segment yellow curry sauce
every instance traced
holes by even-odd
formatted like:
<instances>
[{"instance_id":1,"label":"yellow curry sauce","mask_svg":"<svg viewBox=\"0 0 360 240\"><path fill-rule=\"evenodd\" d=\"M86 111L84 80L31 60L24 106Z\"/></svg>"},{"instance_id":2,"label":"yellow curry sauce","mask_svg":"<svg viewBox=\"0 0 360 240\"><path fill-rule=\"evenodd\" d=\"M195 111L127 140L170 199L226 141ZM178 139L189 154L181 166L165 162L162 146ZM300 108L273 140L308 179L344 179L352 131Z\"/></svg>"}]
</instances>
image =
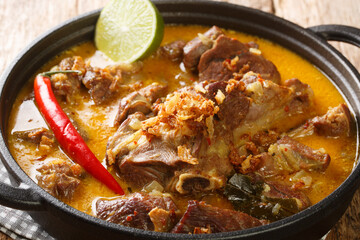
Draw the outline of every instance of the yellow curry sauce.
<instances>
[{"instance_id":1,"label":"yellow curry sauce","mask_svg":"<svg viewBox=\"0 0 360 240\"><path fill-rule=\"evenodd\" d=\"M263 56L274 63L281 75L281 81L292 78L297 78L301 81L310 85L314 92L315 100L314 116L325 114L329 107L334 107L346 101L328 79L314 66L294 53L272 42L258 37L232 31L226 31L227 35L235 38L242 42L254 41L258 44ZM20 92L14 104L10 115L8 136L11 153L27 174L35 181L36 169L46 162L58 159L66 159L67 157L59 148L45 157L43 152L33 144L22 141L13 136L12 132L27 130L42 127L48 128L41 115L37 109L33 99L29 97L33 91L33 80L32 78ZM337 188L346 178L352 170L356 153L356 134L352 133L351 137L328 138L315 135L296 139L299 141L315 149L323 148L331 157L330 165L324 173L318 172L309 172L312 179L312 186L304 191L314 205ZM121 95L106 105L95 105L85 89L79 95L74 97L75 103L70 105L60 102L64 110L88 135L87 144L97 157L105 165L105 152L107 141L116 131L113 122L118 108L119 100L125 95ZM129 83L141 80L145 86L153 82L166 83L170 92L183 86L189 85L197 80L197 76L188 71L180 64L156 58L150 57L143 61L142 73L129 80ZM63 199L64 202L81 211L92 214L92 202L99 197L112 197L116 195L104 185L87 174L77 190L71 200ZM92 42L87 42L74 47L58 56L45 65L39 72L46 71L66 57L77 55L91 60L92 65L102 67L111 63L101 56ZM204 32L209 28L200 26L166 26L162 45L180 39L188 41L195 37L200 32ZM231 204L224 198L216 194L210 194L197 197L213 205L227 208L231 208ZM185 210L190 195L179 198L175 196L174 200L180 209ZM117 176L116 178L127 193L129 187ZM111 173L116 176L115 170L110 168ZM294 118L300 124L302 120ZM286 130L286 121L283 125ZM141 189L132 189L133 192Z\"/></svg>"}]
</instances>

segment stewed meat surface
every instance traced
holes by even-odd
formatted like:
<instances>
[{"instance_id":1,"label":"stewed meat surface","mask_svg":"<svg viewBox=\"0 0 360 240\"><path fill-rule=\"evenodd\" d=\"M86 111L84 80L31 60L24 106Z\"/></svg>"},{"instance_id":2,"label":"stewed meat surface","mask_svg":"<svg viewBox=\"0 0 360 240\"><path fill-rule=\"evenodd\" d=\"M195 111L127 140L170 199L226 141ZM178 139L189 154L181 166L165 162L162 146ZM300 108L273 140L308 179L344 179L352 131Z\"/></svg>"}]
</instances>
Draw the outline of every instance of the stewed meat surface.
<instances>
[{"instance_id":1,"label":"stewed meat surface","mask_svg":"<svg viewBox=\"0 0 360 240\"><path fill-rule=\"evenodd\" d=\"M178 41L171 42L163 46L158 49L157 54L165 57L174 62L178 62L182 60L183 58L184 52L184 48L186 44L186 42L182 40L176 40Z\"/></svg>"},{"instance_id":2,"label":"stewed meat surface","mask_svg":"<svg viewBox=\"0 0 360 240\"><path fill-rule=\"evenodd\" d=\"M197 37L188 42L183 48L184 54L183 62L185 66L186 67L190 69L196 69L197 66L203 53L210 49L213 45L214 41L221 35L223 34L223 31L219 28L216 26L214 26L204 33L204 34Z\"/></svg>"},{"instance_id":3,"label":"stewed meat surface","mask_svg":"<svg viewBox=\"0 0 360 240\"><path fill-rule=\"evenodd\" d=\"M121 124L121 122L125 120L127 116L133 113L137 112L141 112L146 115L152 111L152 104L159 98L163 96L166 92L167 87L162 85L156 84L152 84L148 86L137 91L131 93L122 99L119 106L118 112L115 119L115 125L117 126Z\"/></svg>"},{"instance_id":4,"label":"stewed meat surface","mask_svg":"<svg viewBox=\"0 0 360 240\"><path fill-rule=\"evenodd\" d=\"M351 117L350 112L348 108L345 104L340 104L340 105L331 109L324 115L319 117L315 117L311 122L314 126L316 133L323 136L327 136L334 137L344 135L349 136L351 128Z\"/></svg>"},{"instance_id":5,"label":"stewed meat surface","mask_svg":"<svg viewBox=\"0 0 360 240\"><path fill-rule=\"evenodd\" d=\"M337 106L329 109L325 115L321 116L317 116L305 122L304 124L290 132L289 135L294 138L309 136L315 134L320 135L318 136L332 137L349 136L350 134L352 121L349 109L345 104L341 104Z\"/></svg>"},{"instance_id":6,"label":"stewed meat surface","mask_svg":"<svg viewBox=\"0 0 360 240\"><path fill-rule=\"evenodd\" d=\"M112 97L112 96L118 92L120 84L122 81L122 70L114 66L107 67L103 69L95 67L87 66L86 72L82 78L82 82L89 91L90 96L96 104L101 104Z\"/></svg>"},{"instance_id":7,"label":"stewed meat surface","mask_svg":"<svg viewBox=\"0 0 360 240\"><path fill-rule=\"evenodd\" d=\"M300 169L311 171L325 171L328 166L330 162L330 156L322 149L316 150L309 147L294 140L287 136L285 136L270 146L267 153L263 153L259 155L254 157L259 159L258 172L262 175L267 177L277 175L283 175L288 173L292 173L302 170Z\"/></svg>"},{"instance_id":8,"label":"stewed meat surface","mask_svg":"<svg viewBox=\"0 0 360 240\"><path fill-rule=\"evenodd\" d=\"M182 163L182 160L178 157L176 149L168 143L156 138L152 138L151 141L144 139L137 140L137 147L127 155L121 159L117 161L117 164L121 175L135 186L143 186L155 180L164 185L169 178L176 167Z\"/></svg>"},{"instance_id":9,"label":"stewed meat surface","mask_svg":"<svg viewBox=\"0 0 360 240\"><path fill-rule=\"evenodd\" d=\"M45 149L44 148L48 149L55 145L56 143L55 137L51 131L45 128L37 128L35 129L28 130L22 131L18 131L14 132L14 135L18 138L24 140L22 141L27 141L35 144L39 146L39 148Z\"/></svg>"},{"instance_id":10,"label":"stewed meat surface","mask_svg":"<svg viewBox=\"0 0 360 240\"><path fill-rule=\"evenodd\" d=\"M109 200L105 199L99 199L96 203L96 216L109 222L121 224L128 227L132 227L147 230L169 231L176 223L176 214L177 208L171 198L167 197L155 196L143 193L135 193L128 196Z\"/></svg>"},{"instance_id":11,"label":"stewed meat surface","mask_svg":"<svg viewBox=\"0 0 360 240\"><path fill-rule=\"evenodd\" d=\"M56 161L48 163L44 165L37 169L40 174L37 175L36 178L38 180L38 184L48 192L54 196L60 198L67 198L67 199L71 198L77 188L81 183L81 176L84 172L81 166L77 164L73 164L68 162L62 161Z\"/></svg>"},{"instance_id":12,"label":"stewed meat surface","mask_svg":"<svg viewBox=\"0 0 360 240\"><path fill-rule=\"evenodd\" d=\"M194 200L188 201L188 206L186 211L181 219L177 225L172 230L173 233L195 233L193 234L202 233L212 233L232 231L240 230L254 227L263 225L269 222L257 219L252 217L245 213L232 210L214 207L203 202L199 202Z\"/></svg>"},{"instance_id":13,"label":"stewed meat surface","mask_svg":"<svg viewBox=\"0 0 360 240\"><path fill-rule=\"evenodd\" d=\"M236 128L234 134L239 137L243 136L243 134L248 134L251 136L260 131L270 130L277 127L280 122L284 122L285 119L291 119L294 115L298 116L305 121L310 116L313 105L313 92L309 85L303 83L298 80L293 84L288 84L287 86L279 85L271 81L259 79L255 82L246 85L245 93L252 101L247 115L242 124ZM295 127L300 123L294 122L288 122L288 128Z\"/></svg>"},{"instance_id":14,"label":"stewed meat surface","mask_svg":"<svg viewBox=\"0 0 360 240\"><path fill-rule=\"evenodd\" d=\"M206 97L212 100L215 104L219 106L219 111L216 116L230 128L234 128L240 125L241 121L245 118L248 113L251 103L251 99L246 96L244 92L245 88L243 83L235 80L231 81L218 81L205 86L206 92Z\"/></svg>"},{"instance_id":15,"label":"stewed meat surface","mask_svg":"<svg viewBox=\"0 0 360 240\"><path fill-rule=\"evenodd\" d=\"M254 48L248 48L238 40L230 38L224 35L217 38L213 47L201 55L200 61L198 67L200 80L215 80L219 81L228 80L239 74L244 74L247 72L252 71L261 74L264 79L271 80L276 83L279 83L280 79L280 75L276 68L272 63L261 56L260 50L250 51Z\"/></svg>"},{"instance_id":16,"label":"stewed meat surface","mask_svg":"<svg viewBox=\"0 0 360 240\"><path fill-rule=\"evenodd\" d=\"M65 98L67 102L71 103L72 98L75 93L80 90L81 84L81 80L86 71L85 63L81 57L76 56L74 57L66 58L61 61L58 66L52 67L51 71L74 70L80 71L81 73L80 75L76 73L61 73L55 74L51 76L51 80L54 93L59 96Z\"/></svg>"}]
</instances>

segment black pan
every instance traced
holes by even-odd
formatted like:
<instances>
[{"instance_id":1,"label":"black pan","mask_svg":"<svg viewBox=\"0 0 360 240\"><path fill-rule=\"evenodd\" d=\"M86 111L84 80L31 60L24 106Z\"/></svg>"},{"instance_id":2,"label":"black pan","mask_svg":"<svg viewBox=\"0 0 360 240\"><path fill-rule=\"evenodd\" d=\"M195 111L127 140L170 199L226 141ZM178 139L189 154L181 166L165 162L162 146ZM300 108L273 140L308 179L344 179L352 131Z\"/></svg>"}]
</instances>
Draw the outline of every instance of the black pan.
<instances>
[{"instance_id":1,"label":"black pan","mask_svg":"<svg viewBox=\"0 0 360 240\"><path fill-rule=\"evenodd\" d=\"M207 235L198 235L159 233L140 230L106 222L76 210L53 197L42 189L26 175L13 158L8 149L6 135L10 110L17 94L28 79L44 64L60 52L78 43L93 39L95 24L99 15L99 10L72 19L46 33L23 51L6 70L2 76L0 84L1 94L0 98L1 130L0 146L1 158L16 183L12 186L0 183L0 203L10 207L25 210L51 234L58 239L236 239L319 239L339 220L349 204L360 182L360 165L356 166L351 174L340 187L322 201L295 215L265 226L245 230ZM225 3L201 1L167 1L154 1L162 14L166 23L187 24L216 25L260 36L280 44L302 56L315 65L329 77L346 98L358 125L360 114L360 102L358 97L360 92L360 75L347 59L326 42L332 40L348 42L360 47L360 30L355 28L337 25L328 25L318 26L306 29L270 14L253 9Z\"/></svg>"}]
</instances>

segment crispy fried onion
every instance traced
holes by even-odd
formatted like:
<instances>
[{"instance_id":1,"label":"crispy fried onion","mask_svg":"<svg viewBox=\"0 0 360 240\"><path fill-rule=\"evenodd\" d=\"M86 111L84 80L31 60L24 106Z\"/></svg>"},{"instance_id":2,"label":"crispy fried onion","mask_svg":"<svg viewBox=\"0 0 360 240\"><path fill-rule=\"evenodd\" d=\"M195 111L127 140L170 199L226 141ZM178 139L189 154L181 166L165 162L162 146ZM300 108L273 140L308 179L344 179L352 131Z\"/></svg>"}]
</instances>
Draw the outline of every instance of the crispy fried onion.
<instances>
[{"instance_id":1,"label":"crispy fried onion","mask_svg":"<svg viewBox=\"0 0 360 240\"><path fill-rule=\"evenodd\" d=\"M213 131L213 125L209 122L213 120L213 116L220 110L213 101L206 98L199 94L191 88L168 95L164 103L162 103L157 106L158 114L157 116L150 118L142 122L142 128L150 134L157 136L162 137L166 134L168 136L172 136L172 138L176 138L184 136L190 136L188 137L196 136L199 132L203 132L204 135L212 135Z\"/></svg>"}]
</instances>

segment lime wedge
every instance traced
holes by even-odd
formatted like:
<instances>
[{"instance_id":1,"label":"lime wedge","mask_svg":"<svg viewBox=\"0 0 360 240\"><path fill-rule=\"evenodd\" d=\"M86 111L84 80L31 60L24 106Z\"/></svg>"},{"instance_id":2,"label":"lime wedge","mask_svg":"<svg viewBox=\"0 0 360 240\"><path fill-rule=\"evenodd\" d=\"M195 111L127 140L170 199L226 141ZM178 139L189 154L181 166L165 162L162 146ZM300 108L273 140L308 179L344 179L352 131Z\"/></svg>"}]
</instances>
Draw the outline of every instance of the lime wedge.
<instances>
[{"instance_id":1,"label":"lime wedge","mask_svg":"<svg viewBox=\"0 0 360 240\"><path fill-rule=\"evenodd\" d=\"M133 62L149 55L158 48L163 38L164 24L162 17L151 1L147 0L111 0L102 10L96 26L95 37L95 43L98 49L115 62Z\"/></svg>"}]
</instances>

